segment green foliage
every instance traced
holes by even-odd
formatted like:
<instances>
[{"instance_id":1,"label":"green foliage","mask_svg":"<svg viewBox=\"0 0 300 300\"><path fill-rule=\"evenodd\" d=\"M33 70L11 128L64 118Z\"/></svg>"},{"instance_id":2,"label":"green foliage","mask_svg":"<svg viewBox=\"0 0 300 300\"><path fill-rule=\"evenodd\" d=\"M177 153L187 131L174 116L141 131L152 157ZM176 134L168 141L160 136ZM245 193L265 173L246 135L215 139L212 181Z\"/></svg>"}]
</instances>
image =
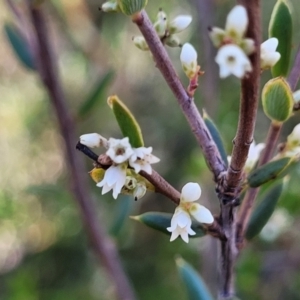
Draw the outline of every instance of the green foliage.
<instances>
[{"instance_id":1,"label":"green foliage","mask_svg":"<svg viewBox=\"0 0 300 300\"><path fill-rule=\"evenodd\" d=\"M256 169L249 174L247 179L250 187L258 187L272 180L274 180L282 177L283 173L283 172L289 165L293 163L293 159L289 158L290 157L286 157L271 162L264 165Z\"/></svg>"},{"instance_id":2,"label":"green foliage","mask_svg":"<svg viewBox=\"0 0 300 300\"><path fill-rule=\"evenodd\" d=\"M112 223L109 231L111 235L117 237L121 232L127 220L131 210L133 201L131 197L127 196L123 196L116 204L113 221Z\"/></svg>"},{"instance_id":3,"label":"green foliage","mask_svg":"<svg viewBox=\"0 0 300 300\"><path fill-rule=\"evenodd\" d=\"M272 69L272 73L273 77L282 76L287 76L289 68L291 52L292 48L292 19L290 11L286 0L278 0L273 10L269 26L269 37L275 37L278 39L279 43L277 50L281 55L280 59L277 63Z\"/></svg>"},{"instance_id":4,"label":"green foliage","mask_svg":"<svg viewBox=\"0 0 300 300\"><path fill-rule=\"evenodd\" d=\"M293 94L288 83L287 83L283 77L278 77L267 82L264 87L262 93L262 100L263 108L265 113L273 122L277 122L279 123L284 122L289 119L292 114L293 110L294 103Z\"/></svg>"},{"instance_id":5,"label":"green foliage","mask_svg":"<svg viewBox=\"0 0 300 300\"><path fill-rule=\"evenodd\" d=\"M171 221L173 214L168 213L156 212L149 212L136 216L130 217L133 219L139 221L152 228L168 235L172 235L171 234L167 229L167 227L170 227ZM193 222L191 227L196 233L195 235L191 236L190 237L190 238L203 237L206 233L205 229L201 224L197 222Z\"/></svg>"},{"instance_id":6,"label":"green foliage","mask_svg":"<svg viewBox=\"0 0 300 300\"><path fill-rule=\"evenodd\" d=\"M97 106L101 105L101 101L105 94L108 87L112 81L114 77L114 72L110 69L104 76L99 79L95 86L90 93L87 98L80 107L78 112L78 116L80 119L89 117L89 116L92 112L96 110Z\"/></svg>"},{"instance_id":7,"label":"green foliage","mask_svg":"<svg viewBox=\"0 0 300 300\"><path fill-rule=\"evenodd\" d=\"M8 40L17 57L23 65L29 69L34 70L36 70L35 60L34 59L33 54L28 44L19 31L14 25L9 23L5 23L4 26L4 30L6 34Z\"/></svg>"},{"instance_id":8,"label":"green foliage","mask_svg":"<svg viewBox=\"0 0 300 300\"><path fill-rule=\"evenodd\" d=\"M206 112L204 112L203 117L206 125L211 135L217 146L224 163L227 167L228 165L227 155L224 146L223 141L218 129L213 121L208 115Z\"/></svg>"},{"instance_id":9,"label":"green foliage","mask_svg":"<svg viewBox=\"0 0 300 300\"><path fill-rule=\"evenodd\" d=\"M266 224L272 215L275 209L281 195L283 188L283 181L275 183L275 184L266 194L261 201L254 210L251 216L246 232L246 238L249 240L259 234L262 229Z\"/></svg>"},{"instance_id":10,"label":"green foliage","mask_svg":"<svg viewBox=\"0 0 300 300\"><path fill-rule=\"evenodd\" d=\"M142 133L139 125L134 117L130 111L124 103L115 95L114 96L110 96L108 99L108 103L110 107L111 107L113 111L120 128L122 132L124 137L128 137L130 142L131 146L136 148L144 146L144 143Z\"/></svg>"},{"instance_id":11,"label":"green foliage","mask_svg":"<svg viewBox=\"0 0 300 300\"><path fill-rule=\"evenodd\" d=\"M189 300L213 300L212 296L208 290L203 280L200 276L195 270L194 268L181 258L177 258L176 261L178 271L187 291Z\"/></svg>"},{"instance_id":12,"label":"green foliage","mask_svg":"<svg viewBox=\"0 0 300 300\"><path fill-rule=\"evenodd\" d=\"M141 11L147 4L148 0L117 0L119 6L121 10L125 15L129 15L130 16L136 13Z\"/></svg>"}]
</instances>

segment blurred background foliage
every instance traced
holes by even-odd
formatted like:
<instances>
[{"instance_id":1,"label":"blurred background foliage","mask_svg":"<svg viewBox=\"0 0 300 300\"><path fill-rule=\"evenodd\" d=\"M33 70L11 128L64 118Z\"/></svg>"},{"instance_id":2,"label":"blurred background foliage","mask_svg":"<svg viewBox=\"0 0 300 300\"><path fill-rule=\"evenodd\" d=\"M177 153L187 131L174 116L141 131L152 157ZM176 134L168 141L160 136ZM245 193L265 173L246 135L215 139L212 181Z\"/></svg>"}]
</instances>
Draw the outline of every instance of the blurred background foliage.
<instances>
[{"instance_id":1,"label":"blurred background foliage","mask_svg":"<svg viewBox=\"0 0 300 300\"><path fill-rule=\"evenodd\" d=\"M8 300L35 300L86 299L113 300L112 286L103 269L98 267L83 230L78 209L69 192L66 167L63 155L63 142L58 131L56 119L46 93L35 73L24 66L17 60L9 43L3 26L0 43L0 145L0 298ZM91 132L98 132L107 137L121 137L120 131L106 102L108 95L117 94L134 113L143 130L146 146L154 146L154 152L162 161L154 167L179 190L187 181L198 181L204 190L200 201L218 214L218 202L214 192L214 186L200 151L174 98L148 53L138 50L131 41L131 37L140 33L130 20L121 14L106 14L99 12L98 8L103 2L94 0L49 0L45 5L54 48L57 55L61 80L67 97L69 109L75 118L81 134ZM90 186L104 224L118 246L124 266L133 284L139 299L145 300L160 299L182 300L187 297L182 283L176 270L175 257L178 253L199 270L211 290L216 291L216 241L208 237L192 239L187 246L179 239L170 244L168 237L130 219L127 215L135 215L148 211L174 212L174 205L163 196L150 194L136 203L132 198L123 196L115 202L110 195L101 196L101 190L90 180ZM238 294L242 299L300 299L300 250L299 237L300 210L299 169L291 175L278 209L273 218L260 236L251 242L240 258L237 272ZM190 41L196 46L201 67L206 73L201 79L195 99L198 106L205 109L219 127L226 145L226 150L230 153L238 119L239 82L235 77L220 81L217 77L218 68L213 62L215 53L207 39L207 25L223 26L228 12L235 1L219 0L195 0L185 1L175 0L170 1L149 1L147 10L153 21L160 6L172 17L181 14L193 14L193 25L180 35L183 42ZM294 27L294 54L300 42L300 8L298 0L292 0ZM263 40L267 39L268 23L275 0L262 0ZM258 116L255 138L258 143L264 140L269 122L260 109ZM0 23L15 23L14 18L5 2L0 2ZM179 59L180 48L167 49L183 82L187 81L181 70ZM300 120L299 113L283 128L283 138ZM262 75L262 84L270 78L269 71ZM92 162L86 159L86 171L92 169ZM24 2L15 0L16 4L23 8Z\"/></svg>"}]
</instances>

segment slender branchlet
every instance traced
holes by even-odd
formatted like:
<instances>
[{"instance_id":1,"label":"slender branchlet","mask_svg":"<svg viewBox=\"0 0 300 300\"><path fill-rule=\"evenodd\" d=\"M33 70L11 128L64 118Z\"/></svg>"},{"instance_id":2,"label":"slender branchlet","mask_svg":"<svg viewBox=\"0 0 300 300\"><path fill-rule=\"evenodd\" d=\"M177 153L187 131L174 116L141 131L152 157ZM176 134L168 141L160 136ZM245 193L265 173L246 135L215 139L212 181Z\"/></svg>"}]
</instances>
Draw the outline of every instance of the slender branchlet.
<instances>
[{"instance_id":1,"label":"slender branchlet","mask_svg":"<svg viewBox=\"0 0 300 300\"><path fill-rule=\"evenodd\" d=\"M135 296L130 284L122 268L120 260L115 246L111 239L106 235L97 216L95 207L89 195L88 187L84 173L84 167L83 162L76 154L74 145L76 141L75 126L67 107L64 94L60 83L58 77L52 46L49 39L47 25L42 6L34 7L29 3L29 8L37 42L37 61L41 78L48 93L57 117L61 133L63 137L65 144L66 161L68 165L73 195L78 204L85 227L94 250L95 254L105 267L114 282L117 296L121 300L134 300Z\"/></svg>"},{"instance_id":2,"label":"slender branchlet","mask_svg":"<svg viewBox=\"0 0 300 300\"><path fill-rule=\"evenodd\" d=\"M216 183L219 180L220 176L225 170L225 166L217 147L210 134L194 102L194 98L190 98L179 78L168 55L166 50L160 40L146 12L144 10L133 17L133 21L139 28L144 37L155 60L157 68L159 69L166 81L176 98L180 107L188 122L199 144L203 151L205 157L210 169L213 172Z\"/></svg>"},{"instance_id":3,"label":"slender branchlet","mask_svg":"<svg viewBox=\"0 0 300 300\"><path fill-rule=\"evenodd\" d=\"M241 250L244 245L244 237L246 228L249 221L252 210L256 199L259 192L259 188L250 188L244 197L242 205L239 211L236 232L236 244L238 249ZM261 156L259 161L258 166L260 166L268 162L272 157L274 153L280 134L282 128L282 124L275 124L271 123L266 140L264 149ZM299 81L300 77L300 46L299 48L292 69L288 78L288 81L292 90L295 90Z\"/></svg>"}]
</instances>

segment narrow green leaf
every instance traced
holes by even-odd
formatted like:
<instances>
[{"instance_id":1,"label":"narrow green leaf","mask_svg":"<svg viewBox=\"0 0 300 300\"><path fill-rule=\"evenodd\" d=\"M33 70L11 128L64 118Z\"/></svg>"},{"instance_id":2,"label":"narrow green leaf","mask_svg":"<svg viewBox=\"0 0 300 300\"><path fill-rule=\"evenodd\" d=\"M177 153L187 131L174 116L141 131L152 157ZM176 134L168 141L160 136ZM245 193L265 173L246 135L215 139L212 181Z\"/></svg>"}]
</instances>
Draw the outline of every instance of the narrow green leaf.
<instances>
[{"instance_id":1,"label":"narrow green leaf","mask_svg":"<svg viewBox=\"0 0 300 300\"><path fill-rule=\"evenodd\" d=\"M172 235L171 234L168 230L167 232L167 227L170 227L173 214L169 213L155 212L149 212L136 216L132 216L131 218L145 224L147 226L164 233L168 235ZM190 236L190 238L201 237L207 234L205 229L200 223L196 222L192 222L192 226L191 227L196 233L196 235Z\"/></svg>"},{"instance_id":2,"label":"narrow green leaf","mask_svg":"<svg viewBox=\"0 0 300 300\"><path fill-rule=\"evenodd\" d=\"M251 172L248 176L248 183L250 187L258 187L265 183L270 181L276 179L280 178L280 173L284 171L284 169L288 167L293 161L294 160L288 157L286 157L271 162L264 165L258 168Z\"/></svg>"},{"instance_id":3,"label":"narrow green leaf","mask_svg":"<svg viewBox=\"0 0 300 300\"><path fill-rule=\"evenodd\" d=\"M263 89L262 94L262 103L265 114L274 122L280 123L284 122L289 119L293 112L294 101L293 94L289 85L283 77L278 77L271 80L266 83Z\"/></svg>"},{"instance_id":4,"label":"narrow green leaf","mask_svg":"<svg viewBox=\"0 0 300 300\"><path fill-rule=\"evenodd\" d=\"M93 89L79 109L78 116L81 118L87 117L91 112L95 110L96 107L100 102L103 97L105 97L105 93L114 76L114 72L110 70L102 77L98 81Z\"/></svg>"},{"instance_id":5,"label":"narrow green leaf","mask_svg":"<svg viewBox=\"0 0 300 300\"><path fill-rule=\"evenodd\" d=\"M206 285L203 280L193 267L180 257L176 259L177 268L186 288L188 293L188 299L191 300L213 300L213 298L206 286Z\"/></svg>"},{"instance_id":6,"label":"narrow green leaf","mask_svg":"<svg viewBox=\"0 0 300 300\"><path fill-rule=\"evenodd\" d=\"M259 234L262 229L266 224L272 215L275 209L282 192L283 188L283 182L281 181L274 185L266 194L262 200L257 206L254 210L250 218L247 228L245 237L249 240Z\"/></svg>"},{"instance_id":7,"label":"narrow green leaf","mask_svg":"<svg viewBox=\"0 0 300 300\"><path fill-rule=\"evenodd\" d=\"M124 225L127 220L131 210L133 201L131 197L127 196L123 196L121 200L116 202L116 209L114 213L113 221L111 225L111 227L109 231L111 235L117 237L120 233Z\"/></svg>"},{"instance_id":8,"label":"narrow green leaf","mask_svg":"<svg viewBox=\"0 0 300 300\"><path fill-rule=\"evenodd\" d=\"M222 138L218 130L218 129L213 121L208 115L206 112L207 111L204 111L203 116L205 123L213 139L216 144L220 154L227 168L228 164L227 155L225 150Z\"/></svg>"},{"instance_id":9,"label":"narrow green leaf","mask_svg":"<svg viewBox=\"0 0 300 300\"><path fill-rule=\"evenodd\" d=\"M23 65L29 69L33 70L37 70L36 69L34 58L31 50L25 39L22 36L18 30L14 25L9 23L5 23L4 28L5 32L9 42L17 57Z\"/></svg>"},{"instance_id":10,"label":"narrow green leaf","mask_svg":"<svg viewBox=\"0 0 300 300\"><path fill-rule=\"evenodd\" d=\"M128 137L130 142L131 146L136 148L144 146L143 138L140 127L136 120L130 111L124 103L115 95L108 97L108 104L112 109L124 137Z\"/></svg>"},{"instance_id":11,"label":"narrow green leaf","mask_svg":"<svg viewBox=\"0 0 300 300\"><path fill-rule=\"evenodd\" d=\"M292 48L292 19L290 11L286 1L284 0L278 0L273 10L269 26L269 37L274 37L278 39L279 43L277 50L281 55L280 59L277 63L272 69L272 73L273 77L282 76L287 76L289 68L291 52Z\"/></svg>"}]
</instances>

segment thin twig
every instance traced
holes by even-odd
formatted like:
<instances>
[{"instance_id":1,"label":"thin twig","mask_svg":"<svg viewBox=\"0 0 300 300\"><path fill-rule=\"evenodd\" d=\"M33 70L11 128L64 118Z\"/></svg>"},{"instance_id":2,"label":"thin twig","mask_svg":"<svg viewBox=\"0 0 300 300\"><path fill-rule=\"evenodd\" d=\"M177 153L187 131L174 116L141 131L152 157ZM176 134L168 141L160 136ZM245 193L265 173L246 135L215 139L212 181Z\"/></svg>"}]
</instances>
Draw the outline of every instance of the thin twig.
<instances>
[{"instance_id":1,"label":"thin twig","mask_svg":"<svg viewBox=\"0 0 300 300\"><path fill-rule=\"evenodd\" d=\"M237 200L241 189L240 184L242 179L244 166L248 155L249 147L252 142L256 118L259 95L260 65L260 37L261 33L260 22L260 5L259 0L248 1L244 0L240 3L245 6L248 14L249 21L247 37L253 39L256 47L256 52L250 58L253 70L247 77L242 80L240 108L239 121L232 154L232 159L228 170L227 177L224 183L223 191L221 190L219 195L221 202L221 211L220 222L228 240L221 242L220 273L220 280L219 299L229 299L233 298L235 294L234 281L234 266L238 252L236 246L235 240L236 234L236 223L235 225Z\"/></svg>"},{"instance_id":2,"label":"thin twig","mask_svg":"<svg viewBox=\"0 0 300 300\"><path fill-rule=\"evenodd\" d=\"M246 227L249 221L253 206L259 192L259 188L250 188L246 194L243 200L242 205L240 209L237 223L236 236L236 244L238 249L241 250L244 245L244 238ZM272 157L279 138L282 127L282 125L278 125L271 123L265 144L266 144L259 161L258 166L260 166L268 162ZM292 90L295 90L299 81L300 77L300 46L296 55L295 61L289 76L288 81Z\"/></svg>"},{"instance_id":3,"label":"thin twig","mask_svg":"<svg viewBox=\"0 0 300 300\"><path fill-rule=\"evenodd\" d=\"M210 134L194 102L193 98L189 97L178 76L167 53L156 32L146 12L143 10L142 12L134 16L133 21L139 28L144 37L155 60L157 68L159 69L176 98L199 144L203 151L205 157L210 169L213 172L216 183L220 179L220 175L225 171L225 166L217 147Z\"/></svg>"},{"instance_id":4,"label":"thin twig","mask_svg":"<svg viewBox=\"0 0 300 300\"><path fill-rule=\"evenodd\" d=\"M69 114L62 88L58 79L58 75L56 69L56 65L51 44L49 38L44 14L41 7L37 8L29 5L31 16L36 36L38 48L37 57L41 78L48 92L58 119L60 130L65 142L66 159L71 177L72 189L74 196L79 206L83 221L95 253L97 257L104 265L114 282L118 299L127 300L134 300L135 296L133 291L123 269L115 246L109 237L105 233L97 216L95 207L89 196L84 171L83 161L76 155L74 144L76 140L75 125Z\"/></svg>"},{"instance_id":5,"label":"thin twig","mask_svg":"<svg viewBox=\"0 0 300 300\"><path fill-rule=\"evenodd\" d=\"M152 170L152 174L149 174L143 171L140 172L140 176L141 175L154 185L155 189L155 192L159 193L166 196L176 204L178 205L180 201L180 192L178 191L161 176L156 171ZM107 159L107 155L101 155L99 156L86 146L78 142L76 146L76 149L82 152L91 159L97 164L99 164L102 168L107 169L112 164L106 164Z\"/></svg>"}]
</instances>

